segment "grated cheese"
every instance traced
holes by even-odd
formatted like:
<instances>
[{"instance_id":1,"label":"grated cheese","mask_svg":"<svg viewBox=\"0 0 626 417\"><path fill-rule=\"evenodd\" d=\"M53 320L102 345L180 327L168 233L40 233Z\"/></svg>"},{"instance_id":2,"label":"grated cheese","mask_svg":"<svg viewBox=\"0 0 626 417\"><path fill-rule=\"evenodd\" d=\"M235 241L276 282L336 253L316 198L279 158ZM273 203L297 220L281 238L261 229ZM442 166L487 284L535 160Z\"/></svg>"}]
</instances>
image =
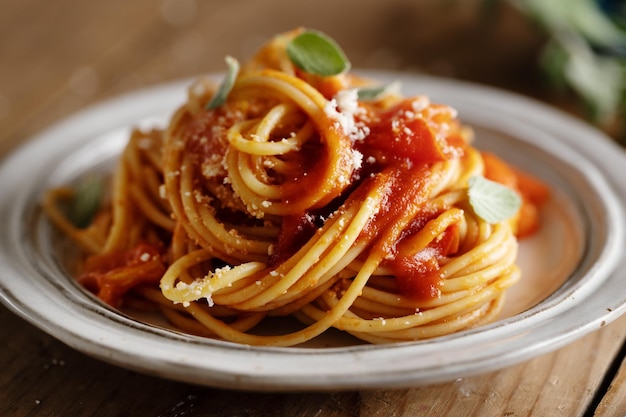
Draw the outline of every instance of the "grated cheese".
<instances>
[{"instance_id":1,"label":"grated cheese","mask_svg":"<svg viewBox=\"0 0 626 417\"><path fill-rule=\"evenodd\" d=\"M418 96L411 102L413 110L417 113L421 112L430 106L430 99L426 96Z\"/></svg>"},{"instance_id":2,"label":"grated cheese","mask_svg":"<svg viewBox=\"0 0 626 417\"><path fill-rule=\"evenodd\" d=\"M334 98L328 101L324 109L326 116L335 121L335 126L345 134L353 141L363 140L370 132L370 128L363 123L358 123L354 117L364 111L358 105L358 89L346 89L337 93Z\"/></svg>"},{"instance_id":3,"label":"grated cheese","mask_svg":"<svg viewBox=\"0 0 626 417\"><path fill-rule=\"evenodd\" d=\"M353 149L350 154L350 159L354 170L357 170L361 168L363 160L363 154L357 150Z\"/></svg>"}]
</instances>

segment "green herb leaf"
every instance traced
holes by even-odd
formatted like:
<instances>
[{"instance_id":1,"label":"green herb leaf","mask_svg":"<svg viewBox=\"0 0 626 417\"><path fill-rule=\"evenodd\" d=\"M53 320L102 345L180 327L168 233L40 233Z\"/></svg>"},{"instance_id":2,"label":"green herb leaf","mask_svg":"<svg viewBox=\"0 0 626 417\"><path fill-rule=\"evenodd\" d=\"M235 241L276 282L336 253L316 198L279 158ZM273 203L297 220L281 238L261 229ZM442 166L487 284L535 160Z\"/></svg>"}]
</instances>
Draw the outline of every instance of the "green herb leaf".
<instances>
[{"instance_id":1,"label":"green herb leaf","mask_svg":"<svg viewBox=\"0 0 626 417\"><path fill-rule=\"evenodd\" d=\"M320 32L311 30L307 30L297 36L288 43L287 48L287 53L292 62L298 67L306 72L316 75L325 76L330 76L339 74L349 70L351 64L338 44L331 38Z\"/></svg>"},{"instance_id":2,"label":"green herb leaf","mask_svg":"<svg viewBox=\"0 0 626 417\"><path fill-rule=\"evenodd\" d=\"M521 204L521 199L518 194L509 188L499 183L487 179L481 176L475 176L470 179L468 192L469 202L476 215L485 221L492 224L503 221L513 216L518 211Z\"/></svg>"},{"instance_id":3,"label":"green herb leaf","mask_svg":"<svg viewBox=\"0 0 626 417\"><path fill-rule=\"evenodd\" d=\"M101 204L104 187L102 179L89 176L79 183L71 203L69 214L69 218L77 227L82 228L86 227L91 223Z\"/></svg>"},{"instance_id":4,"label":"green herb leaf","mask_svg":"<svg viewBox=\"0 0 626 417\"><path fill-rule=\"evenodd\" d=\"M228 55L225 59L228 66L228 72L216 92L206 106L207 110L215 109L223 104L226 100L235 83L240 67L238 61L234 58Z\"/></svg>"},{"instance_id":5,"label":"green herb leaf","mask_svg":"<svg viewBox=\"0 0 626 417\"><path fill-rule=\"evenodd\" d=\"M376 100L386 95L399 91L400 87L400 82L393 82L393 83L381 86L373 87L367 87L359 88L357 92L359 101L371 101Z\"/></svg>"}]
</instances>

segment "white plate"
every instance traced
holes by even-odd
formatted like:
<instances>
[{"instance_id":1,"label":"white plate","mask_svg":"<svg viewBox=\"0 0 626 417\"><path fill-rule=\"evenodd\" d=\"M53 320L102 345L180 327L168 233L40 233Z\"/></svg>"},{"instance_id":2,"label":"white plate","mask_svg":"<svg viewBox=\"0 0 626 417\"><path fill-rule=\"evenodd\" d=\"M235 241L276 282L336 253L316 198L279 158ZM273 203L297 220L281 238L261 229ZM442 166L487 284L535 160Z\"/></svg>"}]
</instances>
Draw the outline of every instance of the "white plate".
<instances>
[{"instance_id":1,"label":"white plate","mask_svg":"<svg viewBox=\"0 0 626 417\"><path fill-rule=\"evenodd\" d=\"M626 164L625 153L602 134L578 120L539 103L506 92L465 83L405 74L369 72L365 74L386 81L401 80L404 95L427 94L435 101L452 105L459 111L460 119L476 128L478 148L492 150L513 163L541 177L554 189L554 197L544 210L545 226L540 234L522 242L519 262L524 273L522 282L509 290L508 305L500 320L490 325L426 341L379 346L359 344L345 347L330 334L316 344L292 348L251 347L186 335L150 324L104 306L78 286L66 272L53 231L37 206L43 192L50 187L71 181L91 170L109 170L125 141L131 126L161 124L184 99L187 80L130 94L92 107L40 134L8 158L0 165L0 300L20 316L77 350L120 366L173 379L219 387L252 390L315 390L406 387L439 382L502 368L561 347L617 318L626 308L626 296L622 281L626 261L623 257L626 184L619 174Z\"/></svg>"}]
</instances>

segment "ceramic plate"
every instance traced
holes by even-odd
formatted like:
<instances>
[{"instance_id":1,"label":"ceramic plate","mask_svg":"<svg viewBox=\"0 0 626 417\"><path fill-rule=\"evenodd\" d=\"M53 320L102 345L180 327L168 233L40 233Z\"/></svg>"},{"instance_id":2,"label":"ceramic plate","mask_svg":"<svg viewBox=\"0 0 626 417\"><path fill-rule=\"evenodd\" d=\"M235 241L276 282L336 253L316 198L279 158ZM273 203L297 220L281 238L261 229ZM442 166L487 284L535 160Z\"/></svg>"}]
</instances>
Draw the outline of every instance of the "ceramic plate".
<instances>
[{"instance_id":1,"label":"ceramic plate","mask_svg":"<svg viewBox=\"0 0 626 417\"><path fill-rule=\"evenodd\" d=\"M505 159L545 180L554 190L552 198L542 211L544 226L538 234L521 242L519 263L523 271L523 280L509 291L506 307L498 321L486 326L430 340L381 346L361 344L332 332L308 345L288 348L251 347L191 336L168 329L150 318L108 308L78 286L68 274L62 258L57 234L42 215L38 204L44 191L52 186L69 183L91 171L106 172L111 169L133 126L163 126L175 108L185 101L187 80L123 96L90 108L46 130L3 161L0 170L0 300L21 317L79 351L122 367L177 380L226 388L252 390L316 390L405 387L445 381L502 368L558 348L614 320L626 310L622 279L626 262L623 258L626 184L619 173L626 164L624 152L596 130L575 119L535 101L483 86L407 74L370 72L365 74L386 81L401 80L404 95L428 94L432 101L450 104L458 110L461 120L475 128L477 148L496 152Z\"/></svg>"}]
</instances>

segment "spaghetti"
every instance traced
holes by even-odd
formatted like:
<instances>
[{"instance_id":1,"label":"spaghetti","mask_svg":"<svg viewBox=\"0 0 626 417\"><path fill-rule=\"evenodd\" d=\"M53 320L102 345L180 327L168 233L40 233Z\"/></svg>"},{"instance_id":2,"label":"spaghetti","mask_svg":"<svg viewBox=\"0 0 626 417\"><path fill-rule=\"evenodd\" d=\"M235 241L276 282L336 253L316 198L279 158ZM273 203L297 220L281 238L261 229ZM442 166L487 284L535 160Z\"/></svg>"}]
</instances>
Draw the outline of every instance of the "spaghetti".
<instances>
[{"instance_id":1,"label":"spaghetti","mask_svg":"<svg viewBox=\"0 0 626 417\"><path fill-rule=\"evenodd\" d=\"M314 74L297 65L287 51L291 42L306 31L298 30L280 35L264 46L252 60L233 76L232 87L214 107L218 86L203 78L191 85L187 102L175 112L166 130L134 131L121 156L111 182L110 194L86 228L75 227L64 211L64 201L73 199L74 190L63 188L49 191L43 205L51 220L87 253L77 279L111 306L129 305L155 308L182 331L244 344L286 346L301 344L334 327L372 344L430 338L471 328L493 320L504 302L505 290L521 278L516 262L517 237L531 233L538 227L537 207L547 196L546 186L508 166L495 156L473 148L471 130L460 124L452 107L431 103L426 96L406 97L344 71L331 75ZM486 222L471 203L468 190L473 177L489 178L505 185L521 198L522 205L510 218ZM282 316L295 317L303 326L284 334L273 328L266 335L256 331L260 324ZM377 92L366 99L358 95L374 87Z\"/></svg>"}]
</instances>

